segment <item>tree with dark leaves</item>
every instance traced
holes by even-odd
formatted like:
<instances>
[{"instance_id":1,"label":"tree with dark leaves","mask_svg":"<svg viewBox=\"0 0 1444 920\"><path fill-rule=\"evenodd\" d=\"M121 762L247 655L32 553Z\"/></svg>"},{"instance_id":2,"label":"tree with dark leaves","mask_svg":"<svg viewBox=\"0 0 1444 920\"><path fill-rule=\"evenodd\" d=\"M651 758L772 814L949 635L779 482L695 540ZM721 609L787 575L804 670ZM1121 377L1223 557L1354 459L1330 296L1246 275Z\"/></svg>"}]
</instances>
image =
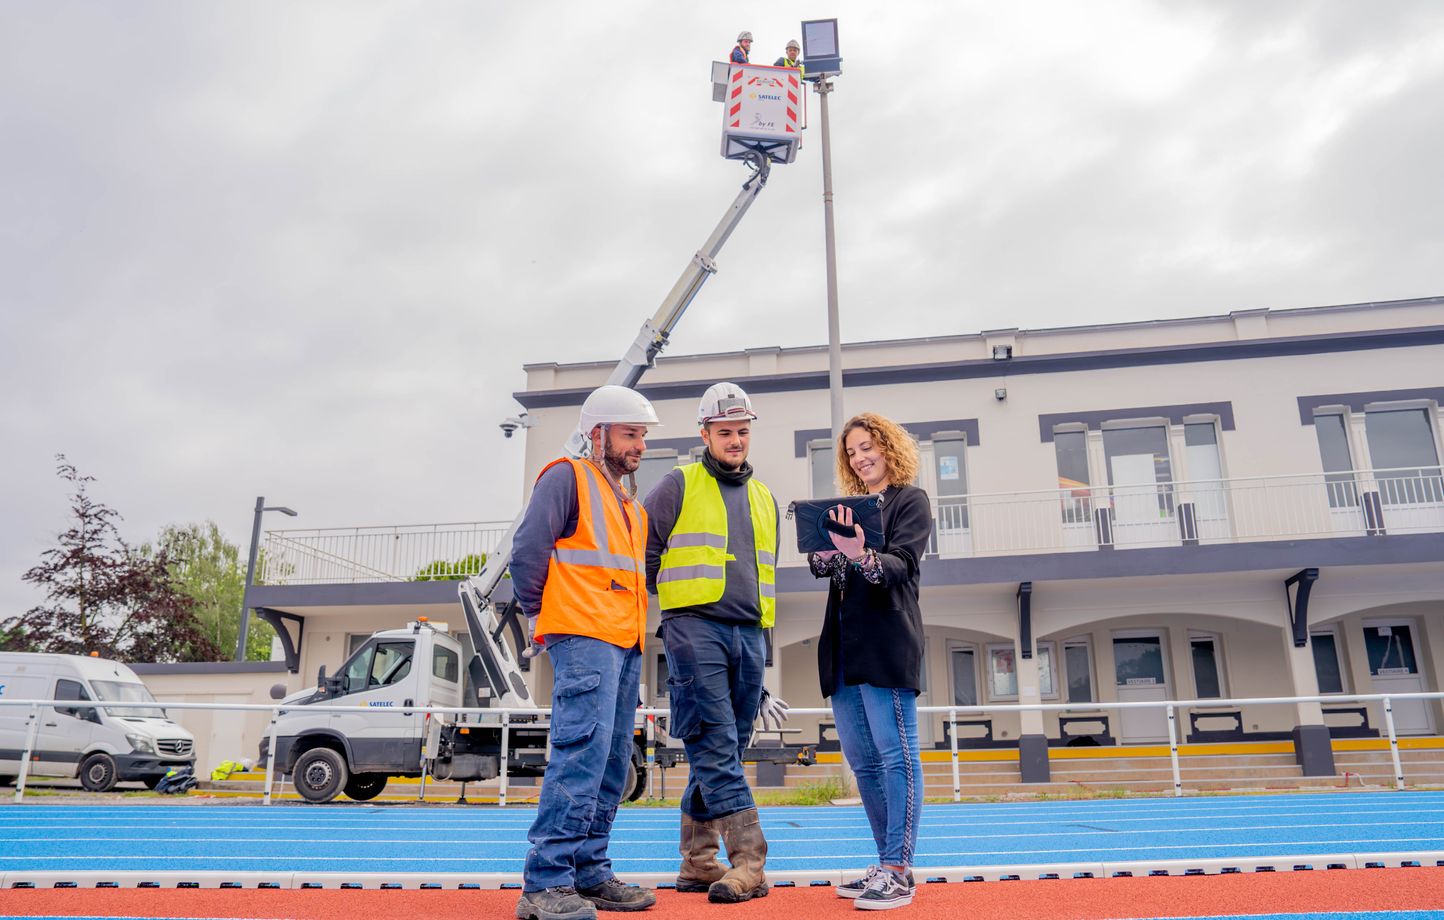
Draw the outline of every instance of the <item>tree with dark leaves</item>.
<instances>
[{"instance_id":1,"label":"tree with dark leaves","mask_svg":"<svg viewBox=\"0 0 1444 920\"><path fill-rule=\"evenodd\" d=\"M194 600L172 587L169 575L170 561L164 552L149 556L128 547L115 526L120 514L87 494L93 477L83 475L62 455L57 455L57 473L71 485L71 526L58 536L57 546L44 552L40 563L25 573L22 579L45 590L46 602L0 624L0 649L79 654L95 652L104 657L124 661L218 660L224 655L200 629L194 613Z\"/></svg>"}]
</instances>

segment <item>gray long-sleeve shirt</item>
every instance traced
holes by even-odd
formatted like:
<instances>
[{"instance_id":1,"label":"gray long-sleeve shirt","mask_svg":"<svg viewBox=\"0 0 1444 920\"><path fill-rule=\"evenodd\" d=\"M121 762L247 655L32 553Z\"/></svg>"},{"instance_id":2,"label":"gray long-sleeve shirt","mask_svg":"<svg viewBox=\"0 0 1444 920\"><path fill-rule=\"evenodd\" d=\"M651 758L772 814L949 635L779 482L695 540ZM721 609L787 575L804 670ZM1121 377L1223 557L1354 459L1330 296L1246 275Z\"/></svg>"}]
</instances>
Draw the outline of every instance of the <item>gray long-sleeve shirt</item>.
<instances>
[{"instance_id":1,"label":"gray long-sleeve shirt","mask_svg":"<svg viewBox=\"0 0 1444 920\"><path fill-rule=\"evenodd\" d=\"M664 619L677 616L695 615L730 624L758 625L760 621L760 603L755 538L746 484L731 484L718 480L727 515L728 527L728 558L725 565L725 585L722 598L715 603L661 611ZM649 522L646 562L648 590L655 595L661 557L681 510L685 486L682 470L673 468L653 489L644 500Z\"/></svg>"},{"instance_id":2,"label":"gray long-sleeve shirt","mask_svg":"<svg viewBox=\"0 0 1444 920\"><path fill-rule=\"evenodd\" d=\"M537 482L523 518L514 536L509 570L511 575L513 596L525 617L535 618L540 612L550 557L557 541L574 535L579 519L576 475L570 463L559 463L546 470ZM623 515L628 516L627 505L622 504Z\"/></svg>"}]
</instances>

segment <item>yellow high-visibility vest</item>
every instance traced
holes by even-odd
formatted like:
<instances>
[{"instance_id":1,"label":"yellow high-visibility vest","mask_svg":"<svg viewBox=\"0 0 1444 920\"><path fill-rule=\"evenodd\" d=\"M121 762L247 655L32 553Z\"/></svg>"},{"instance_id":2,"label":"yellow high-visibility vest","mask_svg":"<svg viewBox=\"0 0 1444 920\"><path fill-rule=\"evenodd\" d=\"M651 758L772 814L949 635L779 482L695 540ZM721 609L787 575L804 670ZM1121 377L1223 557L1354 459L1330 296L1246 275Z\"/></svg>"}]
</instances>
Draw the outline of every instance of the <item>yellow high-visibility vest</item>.
<instances>
[{"instance_id":1,"label":"yellow high-visibility vest","mask_svg":"<svg viewBox=\"0 0 1444 920\"><path fill-rule=\"evenodd\" d=\"M728 525L726 509L718 483L701 462L680 466L683 474L684 488L682 507L661 557L656 586L660 607L665 610L709 604L720 600L725 590L725 564L732 557L728 552ZM772 494L760 481L752 477L747 484L751 520L753 528L759 589L760 627L771 628L775 621L776 592L777 510Z\"/></svg>"}]
</instances>

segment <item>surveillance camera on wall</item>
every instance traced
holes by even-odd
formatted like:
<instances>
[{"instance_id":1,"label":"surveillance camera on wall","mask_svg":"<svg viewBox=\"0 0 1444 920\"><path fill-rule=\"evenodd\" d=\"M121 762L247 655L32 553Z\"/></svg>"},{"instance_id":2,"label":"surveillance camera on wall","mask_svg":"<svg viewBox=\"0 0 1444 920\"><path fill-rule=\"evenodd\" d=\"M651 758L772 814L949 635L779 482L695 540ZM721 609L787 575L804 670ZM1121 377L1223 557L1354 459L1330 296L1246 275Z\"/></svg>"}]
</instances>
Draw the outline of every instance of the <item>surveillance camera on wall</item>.
<instances>
[{"instance_id":1,"label":"surveillance camera on wall","mask_svg":"<svg viewBox=\"0 0 1444 920\"><path fill-rule=\"evenodd\" d=\"M1006 388L1001 387L994 389L994 395L996 400L1001 401L1005 400L1007 397L1007 392Z\"/></svg>"},{"instance_id":2,"label":"surveillance camera on wall","mask_svg":"<svg viewBox=\"0 0 1444 920\"><path fill-rule=\"evenodd\" d=\"M517 430L533 427L533 422L526 413L522 413L521 415L504 419L499 425L505 437L510 439Z\"/></svg>"}]
</instances>

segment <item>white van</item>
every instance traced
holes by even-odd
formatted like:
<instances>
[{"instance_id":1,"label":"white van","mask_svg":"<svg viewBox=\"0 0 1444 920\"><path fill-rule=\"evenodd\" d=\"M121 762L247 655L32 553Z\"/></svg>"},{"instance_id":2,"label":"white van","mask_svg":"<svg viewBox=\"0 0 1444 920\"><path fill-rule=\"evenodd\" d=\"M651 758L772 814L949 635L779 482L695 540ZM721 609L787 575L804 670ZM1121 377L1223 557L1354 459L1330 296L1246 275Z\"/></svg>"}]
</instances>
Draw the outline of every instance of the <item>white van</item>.
<instances>
[{"instance_id":1,"label":"white van","mask_svg":"<svg viewBox=\"0 0 1444 920\"><path fill-rule=\"evenodd\" d=\"M40 707L40 722L30 764L30 776L77 777L88 791L106 791L120 781L139 781L153 789L171 768L194 765L194 736L169 718L161 707L68 707L58 705ZM107 659L63 654L0 652L0 699L156 702L149 690L127 665ZM12 784L18 775L27 738L29 706L0 706L0 784Z\"/></svg>"}]
</instances>

